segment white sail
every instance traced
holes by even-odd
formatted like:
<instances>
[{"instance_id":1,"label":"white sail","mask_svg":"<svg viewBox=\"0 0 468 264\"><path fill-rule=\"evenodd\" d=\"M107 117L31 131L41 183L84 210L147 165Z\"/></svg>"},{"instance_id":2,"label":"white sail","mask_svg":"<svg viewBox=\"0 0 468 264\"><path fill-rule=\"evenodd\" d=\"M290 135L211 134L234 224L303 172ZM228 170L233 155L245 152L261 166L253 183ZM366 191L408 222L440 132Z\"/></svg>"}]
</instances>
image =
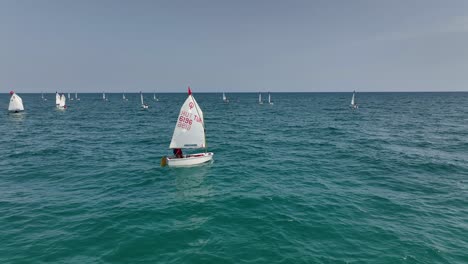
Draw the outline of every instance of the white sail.
<instances>
[{"instance_id":1,"label":"white sail","mask_svg":"<svg viewBox=\"0 0 468 264\"><path fill-rule=\"evenodd\" d=\"M60 99L61 101L59 93L57 91L56 94L56 105L58 106L60 103Z\"/></svg>"},{"instance_id":2,"label":"white sail","mask_svg":"<svg viewBox=\"0 0 468 264\"><path fill-rule=\"evenodd\" d=\"M259 93L259 97L258 98L259 104L260 104L264 103L262 101L261 93Z\"/></svg>"},{"instance_id":3,"label":"white sail","mask_svg":"<svg viewBox=\"0 0 468 264\"><path fill-rule=\"evenodd\" d=\"M66 105L66 98L64 94L62 94L60 98L60 100L59 107L64 108Z\"/></svg>"},{"instance_id":4,"label":"white sail","mask_svg":"<svg viewBox=\"0 0 468 264\"><path fill-rule=\"evenodd\" d=\"M268 103L272 104L271 103L271 95L272 94L268 93Z\"/></svg>"},{"instance_id":5,"label":"white sail","mask_svg":"<svg viewBox=\"0 0 468 264\"><path fill-rule=\"evenodd\" d=\"M142 92L140 92L141 97L140 95L141 99L141 104L144 105L143 96Z\"/></svg>"},{"instance_id":6,"label":"white sail","mask_svg":"<svg viewBox=\"0 0 468 264\"><path fill-rule=\"evenodd\" d=\"M351 101L351 106L354 106L355 104L355 91L353 91L353 93Z\"/></svg>"},{"instance_id":7,"label":"white sail","mask_svg":"<svg viewBox=\"0 0 468 264\"><path fill-rule=\"evenodd\" d=\"M156 100L156 97L154 92L153 97L153 99Z\"/></svg>"},{"instance_id":8,"label":"white sail","mask_svg":"<svg viewBox=\"0 0 468 264\"><path fill-rule=\"evenodd\" d=\"M75 92L75 99L78 99L77 92Z\"/></svg>"},{"instance_id":9,"label":"white sail","mask_svg":"<svg viewBox=\"0 0 468 264\"><path fill-rule=\"evenodd\" d=\"M224 92L223 93L223 101L227 101L225 100L227 99Z\"/></svg>"},{"instance_id":10,"label":"white sail","mask_svg":"<svg viewBox=\"0 0 468 264\"><path fill-rule=\"evenodd\" d=\"M70 99L70 93L68 93L68 99Z\"/></svg>"},{"instance_id":11,"label":"white sail","mask_svg":"<svg viewBox=\"0 0 468 264\"><path fill-rule=\"evenodd\" d=\"M205 137L204 120L203 113L192 94L189 87L189 95L181 108L169 148L173 149L176 148L206 148Z\"/></svg>"},{"instance_id":12,"label":"white sail","mask_svg":"<svg viewBox=\"0 0 468 264\"><path fill-rule=\"evenodd\" d=\"M41 98L44 99L43 93L41 91Z\"/></svg>"},{"instance_id":13,"label":"white sail","mask_svg":"<svg viewBox=\"0 0 468 264\"><path fill-rule=\"evenodd\" d=\"M122 95L122 96L123 101L124 100L126 99L125 94Z\"/></svg>"},{"instance_id":14,"label":"white sail","mask_svg":"<svg viewBox=\"0 0 468 264\"><path fill-rule=\"evenodd\" d=\"M105 100L106 100L106 97L104 92L102 95L102 99Z\"/></svg>"},{"instance_id":15,"label":"white sail","mask_svg":"<svg viewBox=\"0 0 468 264\"><path fill-rule=\"evenodd\" d=\"M9 105L8 110L11 111L23 111L24 109L23 103L21 97L19 97L16 93L12 92L10 92L11 96Z\"/></svg>"}]
</instances>

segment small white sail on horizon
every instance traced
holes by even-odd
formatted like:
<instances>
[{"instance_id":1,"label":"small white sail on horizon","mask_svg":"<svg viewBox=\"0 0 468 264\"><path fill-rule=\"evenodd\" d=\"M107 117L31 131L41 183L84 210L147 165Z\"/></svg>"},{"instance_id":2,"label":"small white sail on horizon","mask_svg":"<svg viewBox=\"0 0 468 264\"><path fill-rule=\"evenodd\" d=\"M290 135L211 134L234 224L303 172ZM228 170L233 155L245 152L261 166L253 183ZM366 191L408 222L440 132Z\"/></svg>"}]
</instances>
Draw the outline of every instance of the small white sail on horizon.
<instances>
[{"instance_id":1,"label":"small white sail on horizon","mask_svg":"<svg viewBox=\"0 0 468 264\"><path fill-rule=\"evenodd\" d=\"M182 157L163 157L161 165L176 166L189 166L204 163L212 160L213 154L212 152L206 152L206 139L204 119L203 113L201 109L192 94L190 87L188 87L188 96L181 108L174 130L169 149L194 149L205 148L205 152L196 154L186 155Z\"/></svg>"},{"instance_id":2,"label":"small white sail on horizon","mask_svg":"<svg viewBox=\"0 0 468 264\"><path fill-rule=\"evenodd\" d=\"M63 93L60 97L60 100L58 108L61 109L65 109L67 108L66 103L66 98L64 94Z\"/></svg>"},{"instance_id":3,"label":"small white sail on horizon","mask_svg":"<svg viewBox=\"0 0 468 264\"><path fill-rule=\"evenodd\" d=\"M358 106L355 102L355 91L353 91L352 97L350 105L350 107L354 108L354 109L358 108Z\"/></svg>"},{"instance_id":4,"label":"small white sail on horizon","mask_svg":"<svg viewBox=\"0 0 468 264\"><path fill-rule=\"evenodd\" d=\"M24 107L23 105L22 98L17 95L14 91L10 91L10 94L11 96L8 108L8 111L18 113L16 112L24 111Z\"/></svg>"},{"instance_id":5,"label":"small white sail on horizon","mask_svg":"<svg viewBox=\"0 0 468 264\"><path fill-rule=\"evenodd\" d=\"M41 98L43 101L47 101L47 100L44 96L42 91L41 94Z\"/></svg>"},{"instance_id":6,"label":"small white sail on horizon","mask_svg":"<svg viewBox=\"0 0 468 264\"><path fill-rule=\"evenodd\" d=\"M78 99L77 92L75 92L75 93L75 100L78 101L81 99L79 97Z\"/></svg>"},{"instance_id":7,"label":"small white sail on horizon","mask_svg":"<svg viewBox=\"0 0 468 264\"><path fill-rule=\"evenodd\" d=\"M143 96L142 92L140 92L141 102L141 106L143 109L147 109L150 107L148 105L144 103Z\"/></svg>"},{"instance_id":8,"label":"small white sail on horizon","mask_svg":"<svg viewBox=\"0 0 468 264\"><path fill-rule=\"evenodd\" d=\"M103 101L107 101L106 95L103 91L102 97Z\"/></svg>"},{"instance_id":9,"label":"small white sail on horizon","mask_svg":"<svg viewBox=\"0 0 468 264\"><path fill-rule=\"evenodd\" d=\"M223 93L223 97L222 95L223 102L228 103L229 101L226 96L224 92Z\"/></svg>"},{"instance_id":10,"label":"small white sail on horizon","mask_svg":"<svg viewBox=\"0 0 468 264\"><path fill-rule=\"evenodd\" d=\"M269 91L268 96L268 103L271 105L273 105L273 102L271 100L271 95Z\"/></svg>"},{"instance_id":11,"label":"small white sail on horizon","mask_svg":"<svg viewBox=\"0 0 468 264\"><path fill-rule=\"evenodd\" d=\"M259 104L263 104L261 93L259 93L258 102Z\"/></svg>"},{"instance_id":12,"label":"small white sail on horizon","mask_svg":"<svg viewBox=\"0 0 468 264\"><path fill-rule=\"evenodd\" d=\"M56 106L58 107L60 104L61 98L58 92L56 92Z\"/></svg>"}]
</instances>

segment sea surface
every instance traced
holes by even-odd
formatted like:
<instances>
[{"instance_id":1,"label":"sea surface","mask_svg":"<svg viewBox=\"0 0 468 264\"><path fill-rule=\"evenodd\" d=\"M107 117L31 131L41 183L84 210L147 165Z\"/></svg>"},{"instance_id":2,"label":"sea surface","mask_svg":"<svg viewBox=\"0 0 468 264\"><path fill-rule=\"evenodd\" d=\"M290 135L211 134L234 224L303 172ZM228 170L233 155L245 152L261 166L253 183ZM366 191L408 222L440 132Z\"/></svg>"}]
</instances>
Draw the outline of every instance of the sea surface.
<instances>
[{"instance_id":1,"label":"sea surface","mask_svg":"<svg viewBox=\"0 0 468 264\"><path fill-rule=\"evenodd\" d=\"M127 94L129 101L123 102L120 94L108 94L109 102L103 102L100 94L78 94L82 101L68 101L69 108L64 111L55 109L55 94L46 94L47 101L42 101L40 94L21 94L26 111L18 114L7 113L9 94L0 94L0 263L393 263L468 263L468 93L357 93L358 110L349 109L351 93L272 93L273 105L257 103L257 93L228 93L229 105L222 102L220 93L197 93L193 94L204 112L207 134L208 150L214 152L214 163L190 168L160 168L160 158L171 153L168 148L180 108L187 94L158 94L159 102L152 101L152 94L144 95L151 108L140 110L139 94Z\"/></svg>"}]
</instances>

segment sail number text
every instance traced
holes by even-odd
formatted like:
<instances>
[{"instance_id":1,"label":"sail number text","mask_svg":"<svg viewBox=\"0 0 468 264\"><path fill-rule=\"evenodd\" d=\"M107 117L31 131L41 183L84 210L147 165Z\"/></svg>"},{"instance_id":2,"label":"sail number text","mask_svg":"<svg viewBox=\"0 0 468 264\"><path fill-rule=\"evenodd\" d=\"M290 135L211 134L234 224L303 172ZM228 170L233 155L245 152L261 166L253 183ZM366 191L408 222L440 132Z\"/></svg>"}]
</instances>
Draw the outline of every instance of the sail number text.
<instances>
[{"instance_id":1,"label":"sail number text","mask_svg":"<svg viewBox=\"0 0 468 264\"><path fill-rule=\"evenodd\" d=\"M197 122L201 123L201 118L198 116L193 114L186 111L182 111L181 114L178 119L177 127L188 130L190 130L194 119L196 123Z\"/></svg>"}]
</instances>

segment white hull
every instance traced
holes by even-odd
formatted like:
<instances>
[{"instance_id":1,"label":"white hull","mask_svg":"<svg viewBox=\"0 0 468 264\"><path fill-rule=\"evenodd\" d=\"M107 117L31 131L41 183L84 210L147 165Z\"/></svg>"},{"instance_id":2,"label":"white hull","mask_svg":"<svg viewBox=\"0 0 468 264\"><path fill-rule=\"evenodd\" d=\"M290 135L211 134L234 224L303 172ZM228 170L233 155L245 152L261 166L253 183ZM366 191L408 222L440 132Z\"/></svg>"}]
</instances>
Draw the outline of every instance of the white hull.
<instances>
[{"instance_id":1,"label":"white hull","mask_svg":"<svg viewBox=\"0 0 468 264\"><path fill-rule=\"evenodd\" d=\"M209 153L199 153L195 154L187 155L182 158L167 157L166 159L167 161L167 165L171 167L175 167L192 166L208 162L212 160L214 154L211 152L207 152Z\"/></svg>"}]
</instances>

